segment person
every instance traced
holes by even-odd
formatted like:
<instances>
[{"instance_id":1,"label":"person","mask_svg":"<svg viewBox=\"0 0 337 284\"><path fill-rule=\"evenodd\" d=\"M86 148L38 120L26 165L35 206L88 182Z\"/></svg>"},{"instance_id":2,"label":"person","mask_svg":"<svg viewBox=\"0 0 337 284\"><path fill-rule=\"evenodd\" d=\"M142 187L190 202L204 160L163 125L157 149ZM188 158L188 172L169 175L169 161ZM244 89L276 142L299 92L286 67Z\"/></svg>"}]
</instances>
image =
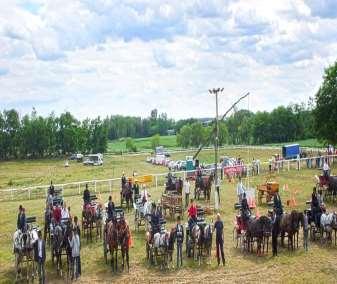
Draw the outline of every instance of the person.
<instances>
[{"instance_id":1,"label":"person","mask_svg":"<svg viewBox=\"0 0 337 284\"><path fill-rule=\"evenodd\" d=\"M133 193L135 201L136 201L137 198L138 200L139 194L139 187L138 180L136 179L132 189L133 191Z\"/></svg>"},{"instance_id":2,"label":"person","mask_svg":"<svg viewBox=\"0 0 337 284\"><path fill-rule=\"evenodd\" d=\"M39 283L45 283L45 265L46 255L45 242L42 238L42 233L39 229L38 234L38 240L36 241L35 242L33 246L34 250L34 259L37 264L38 271Z\"/></svg>"},{"instance_id":3,"label":"person","mask_svg":"<svg viewBox=\"0 0 337 284\"><path fill-rule=\"evenodd\" d=\"M148 201L150 196L151 196L148 192L145 186L143 186L143 189L141 193L141 200L143 205Z\"/></svg>"},{"instance_id":4,"label":"person","mask_svg":"<svg viewBox=\"0 0 337 284\"><path fill-rule=\"evenodd\" d=\"M159 215L157 211L156 204L154 203L152 203L151 214L151 229L152 239L154 235L155 234L159 232L160 232L159 217Z\"/></svg>"},{"instance_id":5,"label":"person","mask_svg":"<svg viewBox=\"0 0 337 284\"><path fill-rule=\"evenodd\" d=\"M72 220L71 208L72 207L68 206L68 212L69 218L68 216L69 219L69 221L71 224Z\"/></svg>"},{"instance_id":6,"label":"person","mask_svg":"<svg viewBox=\"0 0 337 284\"><path fill-rule=\"evenodd\" d=\"M327 178L329 177L330 168L328 163L326 158L323 165L323 176Z\"/></svg>"},{"instance_id":7,"label":"person","mask_svg":"<svg viewBox=\"0 0 337 284\"><path fill-rule=\"evenodd\" d=\"M224 239L223 230L224 226L219 213L217 213L217 219L214 225L215 230L216 234L216 254L217 258L218 266L220 265L220 254L223 266L225 265L225 259L223 246L224 244Z\"/></svg>"},{"instance_id":8,"label":"person","mask_svg":"<svg viewBox=\"0 0 337 284\"><path fill-rule=\"evenodd\" d=\"M68 239L71 250L72 262L73 266L72 277L71 279L73 280L75 276L75 280L76 279L81 275L81 270L80 251L80 240L77 230L73 230L73 232Z\"/></svg>"},{"instance_id":9,"label":"person","mask_svg":"<svg viewBox=\"0 0 337 284\"><path fill-rule=\"evenodd\" d=\"M190 232L191 234L193 226L197 221L197 207L193 199L191 199L191 204L188 210L188 216L189 218L188 223Z\"/></svg>"},{"instance_id":10,"label":"person","mask_svg":"<svg viewBox=\"0 0 337 284\"><path fill-rule=\"evenodd\" d=\"M312 219L313 219L315 223L317 228L319 228L320 222L320 208L318 199L316 191L316 187L313 188L313 189L311 201L311 205Z\"/></svg>"},{"instance_id":11,"label":"person","mask_svg":"<svg viewBox=\"0 0 337 284\"><path fill-rule=\"evenodd\" d=\"M113 202L112 201L112 196L109 196L108 207L107 211L108 219L111 220L112 220L115 214L115 206Z\"/></svg>"},{"instance_id":12,"label":"person","mask_svg":"<svg viewBox=\"0 0 337 284\"><path fill-rule=\"evenodd\" d=\"M88 184L86 184L85 189L83 193L83 197L84 205L86 205L90 203L90 192L88 188Z\"/></svg>"},{"instance_id":13,"label":"person","mask_svg":"<svg viewBox=\"0 0 337 284\"><path fill-rule=\"evenodd\" d=\"M241 205L241 203L245 189L243 185L241 177L239 175L239 181L237 185L237 193L238 201Z\"/></svg>"},{"instance_id":14,"label":"person","mask_svg":"<svg viewBox=\"0 0 337 284\"><path fill-rule=\"evenodd\" d=\"M21 212L19 226L19 230L20 228L21 232L25 232L26 230L26 221L25 208L22 207Z\"/></svg>"},{"instance_id":15,"label":"person","mask_svg":"<svg viewBox=\"0 0 337 284\"><path fill-rule=\"evenodd\" d=\"M182 266L182 248L184 237L184 228L182 224L181 223L181 218L179 215L177 218L176 231L177 249L177 267Z\"/></svg>"},{"instance_id":16,"label":"person","mask_svg":"<svg viewBox=\"0 0 337 284\"><path fill-rule=\"evenodd\" d=\"M275 212L278 217L282 215L283 215L283 207L282 202L280 196L278 192L276 192L274 196L273 202L273 206L275 210Z\"/></svg>"},{"instance_id":17,"label":"person","mask_svg":"<svg viewBox=\"0 0 337 284\"><path fill-rule=\"evenodd\" d=\"M121 187L124 188L127 182L124 171L122 174L121 181Z\"/></svg>"},{"instance_id":18,"label":"person","mask_svg":"<svg viewBox=\"0 0 337 284\"><path fill-rule=\"evenodd\" d=\"M17 229L21 228L20 227L20 223L22 211L23 208L21 204L19 207L19 210L17 218Z\"/></svg>"},{"instance_id":19,"label":"person","mask_svg":"<svg viewBox=\"0 0 337 284\"><path fill-rule=\"evenodd\" d=\"M243 197L241 203L241 216L244 223L247 223L251 214L251 212L247 201L246 194L247 193L243 193Z\"/></svg>"},{"instance_id":20,"label":"person","mask_svg":"<svg viewBox=\"0 0 337 284\"><path fill-rule=\"evenodd\" d=\"M274 207L272 218L272 250L273 256L277 256L277 238L279 234L280 226L280 216L278 216L275 208Z\"/></svg>"},{"instance_id":21,"label":"person","mask_svg":"<svg viewBox=\"0 0 337 284\"><path fill-rule=\"evenodd\" d=\"M75 230L79 236L80 237L81 235L79 222L78 224L78 217L76 216L74 216L73 230Z\"/></svg>"},{"instance_id":22,"label":"person","mask_svg":"<svg viewBox=\"0 0 337 284\"><path fill-rule=\"evenodd\" d=\"M186 179L184 185L185 201L185 208L187 208L189 204L190 187L190 184L189 179Z\"/></svg>"},{"instance_id":23,"label":"person","mask_svg":"<svg viewBox=\"0 0 337 284\"><path fill-rule=\"evenodd\" d=\"M50 183L49 190L49 194L52 195L53 198L55 194L55 190L52 180Z\"/></svg>"},{"instance_id":24,"label":"person","mask_svg":"<svg viewBox=\"0 0 337 284\"><path fill-rule=\"evenodd\" d=\"M303 227L303 243L304 249L307 253L308 249L308 236L309 232L308 215L308 211L306 210L304 210Z\"/></svg>"},{"instance_id":25,"label":"person","mask_svg":"<svg viewBox=\"0 0 337 284\"><path fill-rule=\"evenodd\" d=\"M320 189L318 192L317 197L318 203L318 207L320 208L324 207L324 202L322 190Z\"/></svg>"},{"instance_id":26,"label":"person","mask_svg":"<svg viewBox=\"0 0 337 284\"><path fill-rule=\"evenodd\" d=\"M63 220L68 219L69 221L69 212L66 206L66 205L65 201L62 205L61 212L61 219Z\"/></svg>"},{"instance_id":27,"label":"person","mask_svg":"<svg viewBox=\"0 0 337 284\"><path fill-rule=\"evenodd\" d=\"M53 218L56 224L60 224L62 216L61 209L59 204L57 204L57 205L53 210Z\"/></svg>"}]
</instances>

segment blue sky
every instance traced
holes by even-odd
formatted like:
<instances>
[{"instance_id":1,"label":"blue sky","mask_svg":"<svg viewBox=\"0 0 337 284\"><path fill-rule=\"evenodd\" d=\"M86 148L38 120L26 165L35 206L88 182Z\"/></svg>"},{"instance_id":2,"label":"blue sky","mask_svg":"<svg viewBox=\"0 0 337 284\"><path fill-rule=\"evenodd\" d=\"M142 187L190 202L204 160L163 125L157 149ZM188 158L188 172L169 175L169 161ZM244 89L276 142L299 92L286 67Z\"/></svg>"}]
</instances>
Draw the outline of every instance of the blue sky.
<instances>
[{"instance_id":1,"label":"blue sky","mask_svg":"<svg viewBox=\"0 0 337 284\"><path fill-rule=\"evenodd\" d=\"M68 109L79 118L118 114L147 116L154 107L174 118L214 116L214 100L206 91L213 87L224 87L225 91L220 100L220 107L222 111L242 94L249 91L252 96L240 106L254 110L270 110L279 105L306 101L315 94L321 82L324 69L337 60L337 0L252 0L248 1L214 0L173 0L167 1L145 0L127 0L123 1L107 0L30 0L26 1L0 0L0 109L15 108L22 114L29 113L34 106L43 116L53 111L60 113Z\"/></svg>"}]
</instances>

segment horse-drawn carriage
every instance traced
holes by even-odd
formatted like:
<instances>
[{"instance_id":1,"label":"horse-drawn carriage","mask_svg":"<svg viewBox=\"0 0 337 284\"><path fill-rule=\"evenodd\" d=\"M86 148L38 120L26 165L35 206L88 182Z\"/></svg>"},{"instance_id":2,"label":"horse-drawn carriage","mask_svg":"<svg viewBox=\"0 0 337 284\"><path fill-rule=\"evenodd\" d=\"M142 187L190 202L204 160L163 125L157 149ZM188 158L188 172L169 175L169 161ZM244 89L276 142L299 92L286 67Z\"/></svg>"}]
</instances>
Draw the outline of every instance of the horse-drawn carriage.
<instances>
[{"instance_id":1,"label":"horse-drawn carriage","mask_svg":"<svg viewBox=\"0 0 337 284\"><path fill-rule=\"evenodd\" d=\"M177 177L169 173L167 176L167 180L165 184L165 193L177 194L180 195L182 194L183 182L182 178L181 177Z\"/></svg>"},{"instance_id":2,"label":"horse-drawn carriage","mask_svg":"<svg viewBox=\"0 0 337 284\"><path fill-rule=\"evenodd\" d=\"M45 210L45 215L44 234L44 239L48 241L47 242L49 246L51 245L53 234L52 236L53 227L52 220L53 212L56 208L58 206L62 206L63 202L62 190L63 189L59 188L54 190L54 194L51 201L52 203L47 206Z\"/></svg>"},{"instance_id":3,"label":"horse-drawn carriage","mask_svg":"<svg viewBox=\"0 0 337 284\"><path fill-rule=\"evenodd\" d=\"M96 202L98 196L94 195L90 195L90 202L86 204L84 204L82 214L82 227L83 235L87 237L87 241L92 241L93 230L96 230L96 242L98 238L102 238L102 228L103 210L101 204L100 204Z\"/></svg>"},{"instance_id":4,"label":"horse-drawn carriage","mask_svg":"<svg viewBox=\"0 0 337 284\"><path fill-rule=\"evenodd\" d=\"M324 200L329 201L335 201L337 197L337 176L324 176L322 175L318 177L316 176L317 181L316 186L317 190L321 190L324 197Z\"/></svg>"},{"instance_id":5,"label":"horse-drawn carriage","mask_svg":"<svg viewBox=\"0 0 337 284\"><path fill-rule=\"evenodd\" d=\"M161 199L161 205L163 209L164 213L165 217L166 216L166 212L168 209L170 217L173 219L175 216L175 214L183 215L182 199L182 195L178 194L173 194L169 193L167 194L163 193Z\"/></svg>"},{"instance_id":6,"label":"horse-drawn carriage","mask_svg":"<svg viewBox=\"0 0 337 284\"><path fill-rule=\"evenodd\" d=\"M140 199L142 198L137 198L134 202L135 216L134 220L135 230L139 231L139 228L143 226L147 229L149 222L149 218L151 211L151 203L150 201L142 202L144 201Z\"/></svg>"},{"instance_id":7,"label":"horse-drawn carriage","mask_svg":"<svg viewBox=\"0 0 337 284\"><path fill-rule=\"evenodd\" d=\"M18 230L14 233L13 238L13 252L15 256L16 282L22 278L22 273L25 268L26 274L26 281L34 280L35 276L37 275L36 270L34 258L34 249L33 247L38 238L38 227L36 223L36 217L26 217L26 230L24 231Z\"/></svg>"},{"instance_id":8,"label":"horse-drawn carriage","mask_svg":"<svg viewBox=\"0 0 337 284\"><path fill-rule=\"evenodd\" d=\"M268 181L264 184L260 185L257 187L258 193L258 205L261 205L263 201L263 198L265 198L266 203L270 203L273 199L274 195L279 192L279 183L274 181Z\"/></svg>"},{"instance_id":9,"label":"horse-drawn carriage","mask_svg":"<svg viewBox=\"0 0 337 284\"><path fill-rule=\"evenodd\" d=\"M192 257L199 262L199 266L201 263L201 259L204 257L211 257L212 241L212 236L213 230L211 222L208 224L205 219L205 212L203 208L198 206L197 209L197 215L196 222L191 224L186 224L186 238L185 242L186 248L186 253L187 257Z\"/></svg>"},{"instance_id":10,"label":"horse-drawn carriage","mask_svg":"<svg viewBox=\"0 0 337 284\"><path fill-rule=\"evenodd\" d=\"M170 263L174 259L172 258L173 254L175 239L176 238L175 227L168 232L165 227L167 221L163 217L159 217L158 223L154 224L150 221L151 228L146 234L146 252L148 263L151 265L156 265L160 262L162 268L168 268Z\"/></svg>"},{"instance_id":11,"label":"horse-drawn carriage","mask_svg":"<svg viewBox=\"0 0 337 284\"><path fill-rule=\"evenodd\" d=\"M203 197L204 199L209 201L210 200L211 190L212 184L214 180L214 174L212 173L209 175L197 175L195 181L194 198L198 200Z\"/></svg>"}]
</instances>

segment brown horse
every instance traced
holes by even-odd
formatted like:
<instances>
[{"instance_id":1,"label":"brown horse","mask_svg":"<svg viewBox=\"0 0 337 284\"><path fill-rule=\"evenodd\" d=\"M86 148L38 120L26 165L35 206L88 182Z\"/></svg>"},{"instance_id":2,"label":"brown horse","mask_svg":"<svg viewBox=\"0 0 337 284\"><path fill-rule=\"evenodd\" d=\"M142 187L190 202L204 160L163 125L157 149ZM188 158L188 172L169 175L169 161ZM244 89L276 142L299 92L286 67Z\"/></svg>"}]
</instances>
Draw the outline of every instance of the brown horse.
<instances>
[{"instance_id":1,"label":"brown horse","mask_svg":"<svg viewBox=\"0 0 337 284\"><path fill-rule=\"evenodd\" d=\"M247 225L246 238L247 246L247 250L252 252L253 250L253 246L255 240L257 243L257 255L261 255L262 253L262 246L263 242L265 239L265 237L271 233L272 225L271 219L266 216L261 216L260 218L254 219L250 218Z\"/></svg>"},{"instance_id":2,"label":"brown horse","mask_svg":"<svg viewBox=\"0 0 337 284\"><path fill-rule=\"evenodd\" d=\"M208 202L210 199L211 190L212 184L214 180L214 173L213 173L209 175L211 176L205 176L197 177L195 184L194 197L199 200L200 198L201 193L203 193L205 197L205 198Z\"/></svg>"},{"instance_id":3,"label":"brown horse","mask_svg":"<svg viewBox=\"0 0 337 284\"><path fill-rule=\"evenodd\" d=\"M125 259L126 257L126 261L128 272L129 270L129 256L130 236L131 238L130 230L128 225L125 221L123 217L119 222L118 227L118 245L120 246L122 255L122 268L124 271Z\"/></svg>"},{"instance_id":4,"label":"brown horse","mask_svg":"<svg viewBox=\"0 0 337 284\"><path fill-rule=\"evenodd\" d=\"M298 246L298 236L300 224L303 226L304 218L303 212L299 212L295 210L294 210L289 214L283 214L281 217L280 225L281 239L281 243L283 247L284 245L284 238L287 233L288 241L288 249L294 250L294 244L296 237L297 239L297 248Z\"/></svg>"},{"instance_id":5,"label":"brown horse","mask_svg":"<svg viewBox=\"0 0 337 284\"><path fill-rule=\"evenodd\" d=\"M117 262L118 242L118 225L116 219L112 220L107 223L107 242L111 257L111 263L112 271L117 271Z\"/></svg>"}]
</instances>

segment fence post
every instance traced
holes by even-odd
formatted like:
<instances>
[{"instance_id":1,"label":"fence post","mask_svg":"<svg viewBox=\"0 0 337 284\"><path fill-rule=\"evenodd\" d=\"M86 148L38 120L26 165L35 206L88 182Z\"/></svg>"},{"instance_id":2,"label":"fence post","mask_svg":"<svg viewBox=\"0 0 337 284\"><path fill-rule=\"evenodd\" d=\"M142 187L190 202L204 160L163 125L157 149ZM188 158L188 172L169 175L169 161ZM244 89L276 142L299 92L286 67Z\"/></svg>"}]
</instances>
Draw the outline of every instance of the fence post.
<instances>
[{"instance_id":1,"label":"fence post","mask_svg":"<svg viewBox=\"0 0 337 284\"><path fill-rule=\"evenodd\" d=\"M109 181L109 190L110 194L112 190L112 184L110 179Z\"/></svg>"}]
</instances>

